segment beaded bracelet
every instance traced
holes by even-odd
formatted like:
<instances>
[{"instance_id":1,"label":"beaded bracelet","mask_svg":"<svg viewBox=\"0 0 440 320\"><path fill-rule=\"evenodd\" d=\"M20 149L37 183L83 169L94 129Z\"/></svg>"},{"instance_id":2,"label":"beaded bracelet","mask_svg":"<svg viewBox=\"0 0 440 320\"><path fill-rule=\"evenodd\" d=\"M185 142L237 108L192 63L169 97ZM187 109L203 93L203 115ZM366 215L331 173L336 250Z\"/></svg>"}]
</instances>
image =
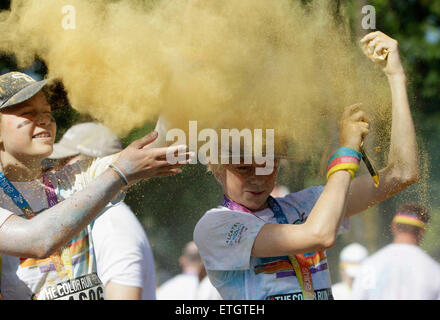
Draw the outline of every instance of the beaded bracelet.
<instances>
[{"instance_id":1,"label":"beaded bracelet","mask_svg":"<svg viewBox=\"0 0 440 320\"><path fill-rule=\"evenodd\" d=\"M362 158L362 154L355 150L345 147L340 147L336 152L331 155L328 161L327 174L327 181L331 175L336 172L341 170L345 170L349 172L353 180L356 171L358 171L361 158Z\"/></svg>"}]
</instances>

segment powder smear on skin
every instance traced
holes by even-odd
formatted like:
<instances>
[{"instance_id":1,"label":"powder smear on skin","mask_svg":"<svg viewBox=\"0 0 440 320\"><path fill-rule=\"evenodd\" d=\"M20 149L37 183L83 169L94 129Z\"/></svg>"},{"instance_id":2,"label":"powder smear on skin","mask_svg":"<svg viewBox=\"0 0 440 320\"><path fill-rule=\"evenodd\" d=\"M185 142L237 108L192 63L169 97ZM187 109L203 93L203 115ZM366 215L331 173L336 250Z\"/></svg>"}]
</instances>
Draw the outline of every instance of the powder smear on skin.
<instances>
[{"instance_id":1,"label":"powder smear on skin","mask_svg":"<svg viewBox=\"0 0 440 320\"><path fill-rule=\"evenodd\" d=\"M371 121L373 133L367 138L367 150L374 150L379 146L382 155L388 152L391 117L391 99L388 84L381 70L363 54L357 39L353 40L348 27L348 16L342 11L341 19L335 20L330 9L332 1L313 1L306 5L290 0L190 0L122 1L48 0L40 1L12 0L11 10L0 12L0 52L15 54L21 66L28 66L38 57L46 63L49 77L62 79L72 107L81 113L87 113L109 127L119 135L124 135L147 122L155 121L159 115L165 116L171 126L187 130L189 120L197 120L199 131L204 128L248 128L275 129L276 144L287 138L293 146L289 151L291 156L301 159L314 155L318 160L337 143L338 122L345 106L361 102ZM75 9L75 29L62 28L67 16L62 10L67 5ZM384 163L386 159L375 159Z\"/></svg>"}]
</instances>

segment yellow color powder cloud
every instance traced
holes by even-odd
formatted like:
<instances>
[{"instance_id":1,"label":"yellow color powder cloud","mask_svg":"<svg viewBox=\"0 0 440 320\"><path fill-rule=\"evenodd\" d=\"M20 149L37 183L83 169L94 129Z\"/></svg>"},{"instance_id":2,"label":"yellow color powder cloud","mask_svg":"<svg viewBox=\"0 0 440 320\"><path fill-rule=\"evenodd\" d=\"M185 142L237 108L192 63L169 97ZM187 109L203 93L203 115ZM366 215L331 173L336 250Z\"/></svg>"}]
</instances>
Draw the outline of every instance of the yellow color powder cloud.
<instances>
[{"instance_id":1,"label":"yellow color powder cloud","mask_svg":"<svg viewBox=\"0 0 440 320\"><path fill-rule=\"evenodd\" d=\"M294 154L318 152L327 148L334 138L338 120L344 107L361 101L374 122L377 136L386 136L389 128L390 96L386 79L361 52L358 45L352 43L346 23L335 23L328 7L331 1L316 1L305 7L298 1L239 0L103 1L68 0L20 1L13 0L11 10L0 13L0 51L15 54L22 66L30 65L37 56L47 64L50 77L60 78L66 88L71 105L81 113L87 113L111 128L121 136L162 114L169 120L172 126L187 129L189 120L198 120L198 128L275 128L276 139L287 138L294 143ZM63 28L66 17L62 10L67 5L75 9L75 29Z\"/></svg>"}]
</instances>

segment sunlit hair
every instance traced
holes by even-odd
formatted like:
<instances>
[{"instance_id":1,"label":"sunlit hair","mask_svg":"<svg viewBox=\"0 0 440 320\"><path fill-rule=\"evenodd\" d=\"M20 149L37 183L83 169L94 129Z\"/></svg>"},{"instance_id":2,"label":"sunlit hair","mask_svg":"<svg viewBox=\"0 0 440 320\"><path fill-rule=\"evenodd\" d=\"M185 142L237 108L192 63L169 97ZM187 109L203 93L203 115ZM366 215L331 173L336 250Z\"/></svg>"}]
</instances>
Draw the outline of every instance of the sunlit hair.
<instances>
[{"instance_id":1,"label":"sunlit hair","mask_svg":"<svg viewBox=\"0 0 440 320\"><path fill-rule=\"evenodd\" d=\"M205 166L207 167L207 172L212 173L218 182L221 184L221 182L218 178L218 175L222 172L220 171L224 170L224 165L220 164L215 164L209 163Z\"/></svg>"}]
</instances>

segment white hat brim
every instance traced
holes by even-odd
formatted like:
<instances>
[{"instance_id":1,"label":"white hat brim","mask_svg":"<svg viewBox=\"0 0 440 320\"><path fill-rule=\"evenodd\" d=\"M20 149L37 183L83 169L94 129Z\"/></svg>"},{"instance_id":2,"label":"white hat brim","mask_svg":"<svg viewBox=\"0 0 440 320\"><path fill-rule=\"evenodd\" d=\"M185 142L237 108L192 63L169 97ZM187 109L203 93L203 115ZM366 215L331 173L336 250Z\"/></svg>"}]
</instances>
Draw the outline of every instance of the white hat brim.
<instances>
[{"instance_id":1,"label":"white hat brim","mask_svg":"<svg viewBox=\"0 0 440 320\"><path fill-rule=\"evenodd\" d=\"M69 148L59 143L55 143L53 147L53 153L47 158L52 159L60 159L69 157L77 155L80 153L79 151L75 149Z\"/></svg>"}]
</instances>

